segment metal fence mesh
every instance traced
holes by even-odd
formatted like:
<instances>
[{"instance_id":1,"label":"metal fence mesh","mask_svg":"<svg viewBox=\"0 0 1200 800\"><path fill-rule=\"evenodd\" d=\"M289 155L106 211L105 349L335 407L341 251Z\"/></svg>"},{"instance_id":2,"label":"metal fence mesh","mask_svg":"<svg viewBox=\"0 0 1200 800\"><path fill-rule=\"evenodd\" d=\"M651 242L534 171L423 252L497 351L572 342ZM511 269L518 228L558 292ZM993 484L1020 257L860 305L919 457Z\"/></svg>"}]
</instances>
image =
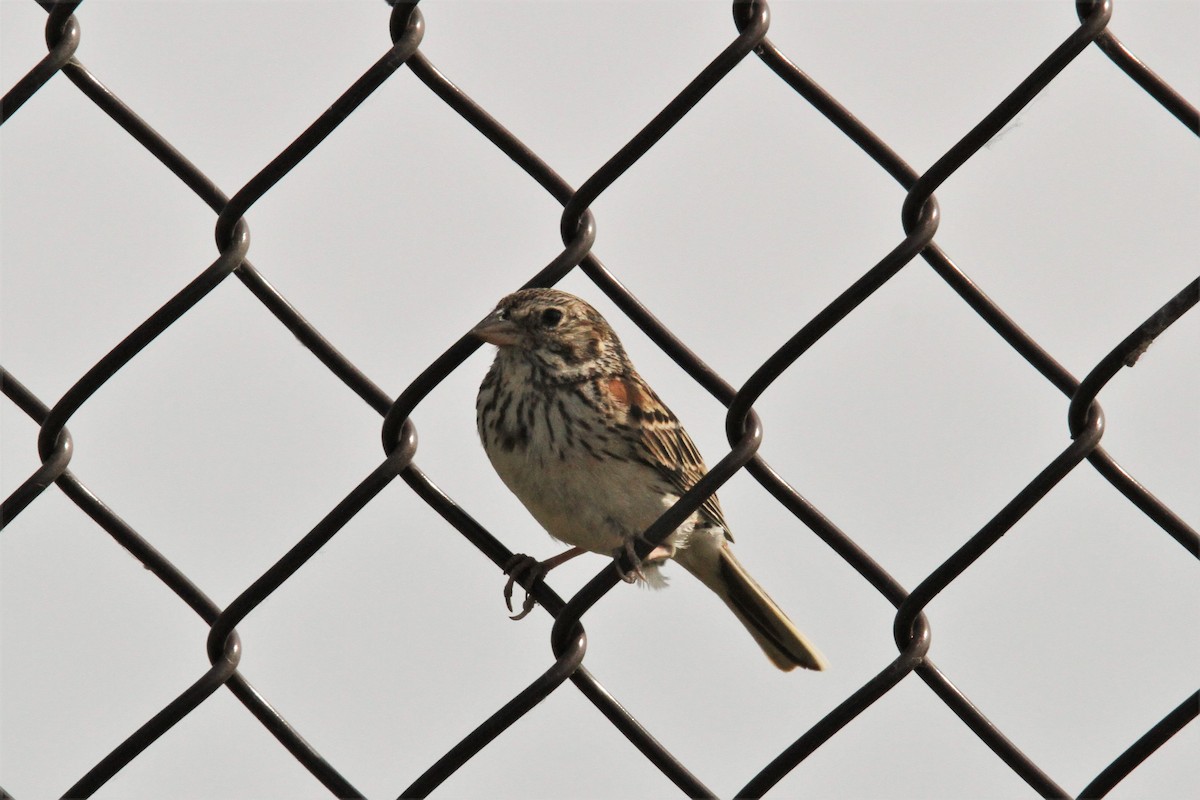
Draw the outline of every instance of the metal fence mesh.
<instances>
[{"instance_id":1,"label":"metal fence mesh","mask_svg":"<svg viewBox=\"0 0 1200 800\"><path fill-rule=\"evenodd\" d=\"M994 753L1038 794L1052 798L1070 794L1019 749L929 658L930 626L922 610L1073 470L1091 468L1184 549L1178 556L1200 557L1200 535L1131 476L1100 445L1105 420L1097 399L1104 386L1200 299L1200 278L1189 283L1119 342L1081 380L1073 376L982 292L934 242L940 216L934 192L1051 83L1082 51L1094 45L1183 125L1200 136L1198 111L1128 51L1109 29L1110 2L1078 2L1079 26L993 109L927 170L919 174L768 40L766 2L734 2L735 36L730 44L634 137L576 189L436 69L419 50L425 23L415 3L395 3L389 23L393 46L298 137L246 184L229 197L74 58L81 36L74 3L43 2L49 53L4 95L0 119L5 121L59 73L167 167L215 212L218 258L93 366L61 398L47 403L5 370L2 374L5 397L37 423L40 467L6 496L0 519L6 525L53 485L139 560L210 626L208 670L66 790L68 796L90 795L223 686L308 770L337 797L362 797L348 776L314 750L242 675L237 627L397 476L498 567L513 553L431 482L413 461L418 451L412 413L480 344L464 337L450 346L394 400L340 353L248 261L247 211L387 80L404 67L561 203L563 251L525 285L552 285L577 267L698 383L727 406L728 453L698 485L648 531L649 540L665 534L738 470L746 470L895 607L896 659L768 762L740 791L738 796L761 797L857 716L914 672ZM1070 442L972 537L909 592L756 455L761 437L752 405L798 358L918 256L1069 403ZM908 192L902 210L905 238L799 330L736 389L709 369L592 255L592 204L740 62L753 55L846 135ZM66 427L77 410L153 340L232 275L332 373L382 416L383 462L230 605L221 608L69 470L73 443ZM476 729L399 793L407 798L428 795L498 735L568 680L637 748L687 796L713 796L712 791L629 714L582 664L586 647L582 624L586 612L618 582L607 568L568 601L543 584L534 591L538 602L556 619L551 639L557 659L541 677L480 723ZM1078 794L1101 797L1200 713L1200 694L1190 694L1148 731L1132 733L1128 748Z\"/></svg>"}]
</instances>

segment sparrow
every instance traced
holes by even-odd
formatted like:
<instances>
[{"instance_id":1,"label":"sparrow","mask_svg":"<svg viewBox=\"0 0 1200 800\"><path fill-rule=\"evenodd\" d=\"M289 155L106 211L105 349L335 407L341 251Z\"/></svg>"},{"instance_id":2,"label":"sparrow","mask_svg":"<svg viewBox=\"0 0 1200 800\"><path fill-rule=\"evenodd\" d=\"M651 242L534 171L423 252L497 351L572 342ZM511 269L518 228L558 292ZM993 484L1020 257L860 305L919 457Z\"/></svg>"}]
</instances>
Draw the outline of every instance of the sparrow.
<instances>
[{"instance_id":1,"label":"sparrow","mask_svg":"<svg viewBox=\"0 0 1200 800\"><path fill-rule=\"evenodd\" d=\"M635 558L633 546L647 528L707 472L701 455L677 418L637 372L613 329L590 304L561 290L536 288L520 290L503 298L493 312L471 330L474 336L499 348L476 397L477 427L485 452L500 478L550 536L573 547L559 555L541 562L518 555L504 567L510 578L504 592L511 612L512 584L519 579L527 592L551 569L586 551L612 556L622 578L659 588L667 583L659 569L668 558L678 563L722 599L778 669L824 670L826 660L734 557L730 545L733 539L716 495L708 497L700 508L641 561ZM518 620L531 610L535 601L528 594ZM621 569L622 555L633 568Z\"/></svg>"}]
</instances>

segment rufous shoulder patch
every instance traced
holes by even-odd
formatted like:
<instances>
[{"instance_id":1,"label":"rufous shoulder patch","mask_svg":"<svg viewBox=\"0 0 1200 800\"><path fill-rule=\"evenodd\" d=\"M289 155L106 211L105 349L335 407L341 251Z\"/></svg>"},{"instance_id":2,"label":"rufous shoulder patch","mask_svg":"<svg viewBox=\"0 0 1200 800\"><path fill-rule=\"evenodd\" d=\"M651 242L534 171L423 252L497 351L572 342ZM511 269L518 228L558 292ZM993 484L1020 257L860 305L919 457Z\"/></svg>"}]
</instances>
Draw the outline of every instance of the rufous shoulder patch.
<instances>
[{"instance_id":1,"label":"rufous shoulder patch","mask_svg":"<svg viewBox=\"0 0 1200 800\"><path fill-rule=\"evenodd\" d=\"M620 377L614 377L607 381L606 388L613 400L619 405L627 408L630 404L630 391L631 387Z\"/></svg>"}]
</instances>

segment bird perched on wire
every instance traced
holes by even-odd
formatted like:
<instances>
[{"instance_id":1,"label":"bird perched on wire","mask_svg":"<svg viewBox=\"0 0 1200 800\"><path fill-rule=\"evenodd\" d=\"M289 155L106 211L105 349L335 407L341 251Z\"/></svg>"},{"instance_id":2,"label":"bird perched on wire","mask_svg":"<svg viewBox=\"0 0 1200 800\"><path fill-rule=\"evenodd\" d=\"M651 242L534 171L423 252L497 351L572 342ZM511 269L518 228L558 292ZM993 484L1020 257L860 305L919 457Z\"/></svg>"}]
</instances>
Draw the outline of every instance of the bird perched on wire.
<instances>
[{"instance_id":1,"label":"bird perched on wire","mask_svg":"<svg viewBox=\"0 0 1200 800\"><path fill-rule=\"evenodd\" d=\"M501 479L552 537L573 546L569 551L540 563L521 555L505 566L510 578L504 592L510 609L513 583L519 580L527 592L552 568L586 551L614 556L623 578L660 588L665 582L658 569L667 558L675 560L721 598L777 667L822 670L827 664L822 656L745 570L730 551L731 536L716 496L709 497L697 512L639 563L632 548L638 536L707 472L703 460L683 426L635 370L614 331L591 305L572 295L555 289L527 289L508 295L471 333L499 348L477 396L477 426L486 453ZM534 601L528 594L518 620L532 609ZM633 568L622 573L619 563L624 554Z\"/></svg>"}]
</instances>

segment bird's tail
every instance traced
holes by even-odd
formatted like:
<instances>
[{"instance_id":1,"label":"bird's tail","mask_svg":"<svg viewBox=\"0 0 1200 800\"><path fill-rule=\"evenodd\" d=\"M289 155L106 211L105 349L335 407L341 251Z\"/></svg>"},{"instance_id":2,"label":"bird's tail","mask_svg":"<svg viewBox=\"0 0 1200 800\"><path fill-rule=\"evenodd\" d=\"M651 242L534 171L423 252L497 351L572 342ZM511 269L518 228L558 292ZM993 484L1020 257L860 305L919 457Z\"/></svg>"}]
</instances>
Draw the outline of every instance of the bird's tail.
<instances>
[{"instance_id":1,"label":"bird's tail","mask_svg":"<svg viewBox=\"0 0 1200 800\"><path fill-rule=\"evenodd\" d=\"M774 664L781 670L789 671L797 667L820 671L828 667L825 659L741 565L723 542L713 548L696 542L697 546L681 549L674 559L709 587L725 602Z\"/></svg>"}]
</instances>

